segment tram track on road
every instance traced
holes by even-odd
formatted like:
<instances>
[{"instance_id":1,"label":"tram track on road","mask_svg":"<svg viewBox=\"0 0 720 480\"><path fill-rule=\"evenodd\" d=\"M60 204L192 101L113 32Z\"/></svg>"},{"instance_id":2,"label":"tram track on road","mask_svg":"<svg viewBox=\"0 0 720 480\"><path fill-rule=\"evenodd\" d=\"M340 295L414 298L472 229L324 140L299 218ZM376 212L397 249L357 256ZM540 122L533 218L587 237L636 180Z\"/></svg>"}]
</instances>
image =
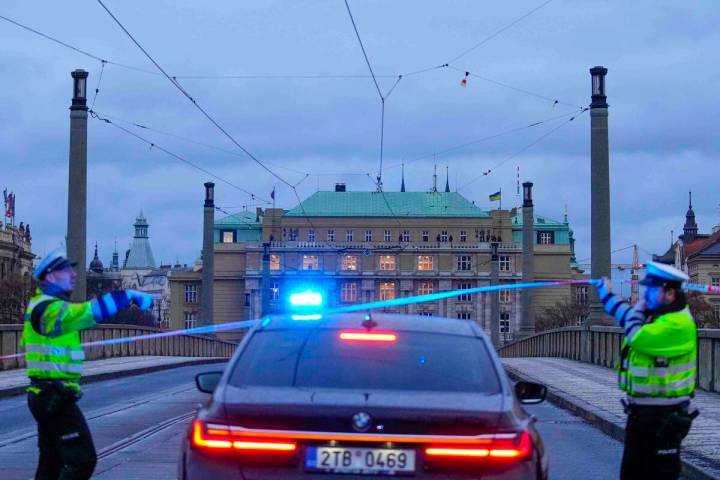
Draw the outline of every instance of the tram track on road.
<instances>
[{"instance_id":1,"label":"tram track on road","mask_svg":"<svg viewBox=\"0 0 720 480\"><path fill-rule=\"evenodd\" d=\"M86 419L88 422L108 416L137 408L151 403L158 400L165 399L172 396L195 390L194 386L180 389L168 389L148 397L122 405L116 405L91 411L87 413ZM31 439L37 436L37 432L33 429L25 429L25 431L13 437L5 439L0 439L0 449ZM155 426L165 423L161 421L159 424L155 424ZM177 416L170 420L177 420Z\"/></svg>"}]
</instances>

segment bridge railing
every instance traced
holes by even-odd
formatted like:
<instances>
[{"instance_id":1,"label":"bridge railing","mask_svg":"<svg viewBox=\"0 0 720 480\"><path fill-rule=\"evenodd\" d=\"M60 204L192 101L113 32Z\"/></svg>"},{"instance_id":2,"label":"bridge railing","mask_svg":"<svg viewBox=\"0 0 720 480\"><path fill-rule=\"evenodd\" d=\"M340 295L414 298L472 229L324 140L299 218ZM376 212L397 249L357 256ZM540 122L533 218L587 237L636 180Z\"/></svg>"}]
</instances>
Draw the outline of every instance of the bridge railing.
<instances>
[{"instance_id":1,"label":"bridge railing","mask_svg":"<svg viewBox=\"0 0 720 480\"><path fill-rule=\"evenodd\" d=\"M181 356L230 358L238 344L203 336L193 335L176 335L94 347L85 348L86 358L90 360L124 356ZM115 339L157 333L163 331L156 328L140 326L107 324L98 326L81 332L81 342L86 342ZM24 352L19 346L23 325L0 325L0 356L11 355ZM16 358L0 361L0 370L5 370L25 367L24 355Z\"/></svg>"},{"instance_id":2,"label":"bridge railing","mask_svg":"<svg viewBox=\"0 0 720 480\"><path fill-rule=\"evenodd\" d=\"M502 346L498 350L501 357L561 357L613 368L619 363L620 352L624 331L618 327L592 326L594 327L580 327L567 327L543 332ZM704 390L720 392L720 329L699 329L698 334L698 356L697 360L698 386Z\"/></svg>"}]
</instances>

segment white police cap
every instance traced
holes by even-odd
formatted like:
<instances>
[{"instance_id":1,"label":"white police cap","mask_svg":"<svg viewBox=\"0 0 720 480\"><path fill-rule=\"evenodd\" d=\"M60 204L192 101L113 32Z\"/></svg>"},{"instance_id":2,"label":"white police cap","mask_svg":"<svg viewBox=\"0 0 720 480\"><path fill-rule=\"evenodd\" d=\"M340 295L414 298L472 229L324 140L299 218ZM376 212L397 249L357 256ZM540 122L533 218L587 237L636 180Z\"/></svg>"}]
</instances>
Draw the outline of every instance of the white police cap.
<instances>
[{"instance_id":1,"label":"white police cap","mask_svg":"<svg viewBox=\"0 0 720 480\"><path fill-rule=\"evenodd\" d=\"M657 262L650 261L646 263L646 275L644 279L640 281L640 285L651 286L664 286L675 283L680 284L689 280L689 276L682 271L672 266Z\"/></svg>"},{"instance_id":2,"label":"white police cap","mask_svg":"<svg viewBox=\"0 0 720 480\"><path fill-rule=\"evenodd\" d=\"M44 274L70 267L74 267L78 263L69 261L64 250L59 248L50 252L42 258L41 262L33 272L33 276L38 279Z\"/></svg>"}]
</instances>

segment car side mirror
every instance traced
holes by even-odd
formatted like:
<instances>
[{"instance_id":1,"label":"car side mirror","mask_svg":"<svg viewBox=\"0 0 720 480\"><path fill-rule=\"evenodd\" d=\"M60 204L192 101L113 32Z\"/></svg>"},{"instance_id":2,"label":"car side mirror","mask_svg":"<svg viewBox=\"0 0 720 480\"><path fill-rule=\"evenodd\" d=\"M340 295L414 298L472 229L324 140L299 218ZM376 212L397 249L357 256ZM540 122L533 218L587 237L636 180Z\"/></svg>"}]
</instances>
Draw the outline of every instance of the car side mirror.
<instances>
[{"instance_id":1,"label":"car side mirror","mask_svg":"<svg viewBox=\"0 0 720 480\"><path fill-rule=\"evenodd\" d=\"M217 386L221 377L224 372L216 371L210 372L205 372L197 374L195 378L196 385L198 390L204 393L212 394Z\"/></svg>"},{"instance_id":2,"label":"car side mirror","mask_svg":"<svg viewBox=\"0 0 720 480\"><path fill-rule=\"evenodd\" d=\"M518 381L515 385L515 393L520 402L524 404L537 404L542 402L545 400L547 392L547 387L541 384L532 382L522 381Z\"/></svg>"}]
</instances>

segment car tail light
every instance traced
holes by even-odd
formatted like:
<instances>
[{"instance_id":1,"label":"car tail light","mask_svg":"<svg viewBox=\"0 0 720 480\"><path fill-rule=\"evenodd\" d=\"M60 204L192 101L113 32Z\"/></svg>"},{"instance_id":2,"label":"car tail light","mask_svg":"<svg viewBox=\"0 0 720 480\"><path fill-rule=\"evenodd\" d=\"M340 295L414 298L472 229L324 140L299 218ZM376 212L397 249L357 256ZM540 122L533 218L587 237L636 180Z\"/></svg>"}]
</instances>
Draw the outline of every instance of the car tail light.
<instances>
[{"instance_id":1,"label":"car tail light","mask_svg":"<svg viewBox=\"0 0 720 480\"><path fill-rule=\"evenodd\" d=\"M214 425L210 426L206 425L200 420L195 420L193 424L192 435L192 443L195 447L214 450L228 450L264 452L294 452L298 446L293 442L258 439L250 439L234 437L234 432L228 427L220 425Z\"/></svg>"},{"instance_id":2,"label":"car tail light","mask_svg":"<svg viewBox=\"0 0 720 480\"><path fill-rule=\"evenodd\" d=\"M524 431L509 438L504 436L492 439L490 443L475 447L471 445L446 447L441 445L435 446L430 446L425 448L425 453L428 457L441 458L446 458L455 457L466 458L525 459L530 457L532 453L532 442L528 432Z\"/></svg>"},{"instance_id":3,"label":"car tail light","mask_svg":"<svg viewBox=\"0 0 720 480\"><path fill-rule=\"evenodd\" d=\"M397 336L395 333L385 332L367 332L345 331L339 333L339 339L346 341L376 342L393 342L397 341Z\"/></svg>"}]
</instances>

